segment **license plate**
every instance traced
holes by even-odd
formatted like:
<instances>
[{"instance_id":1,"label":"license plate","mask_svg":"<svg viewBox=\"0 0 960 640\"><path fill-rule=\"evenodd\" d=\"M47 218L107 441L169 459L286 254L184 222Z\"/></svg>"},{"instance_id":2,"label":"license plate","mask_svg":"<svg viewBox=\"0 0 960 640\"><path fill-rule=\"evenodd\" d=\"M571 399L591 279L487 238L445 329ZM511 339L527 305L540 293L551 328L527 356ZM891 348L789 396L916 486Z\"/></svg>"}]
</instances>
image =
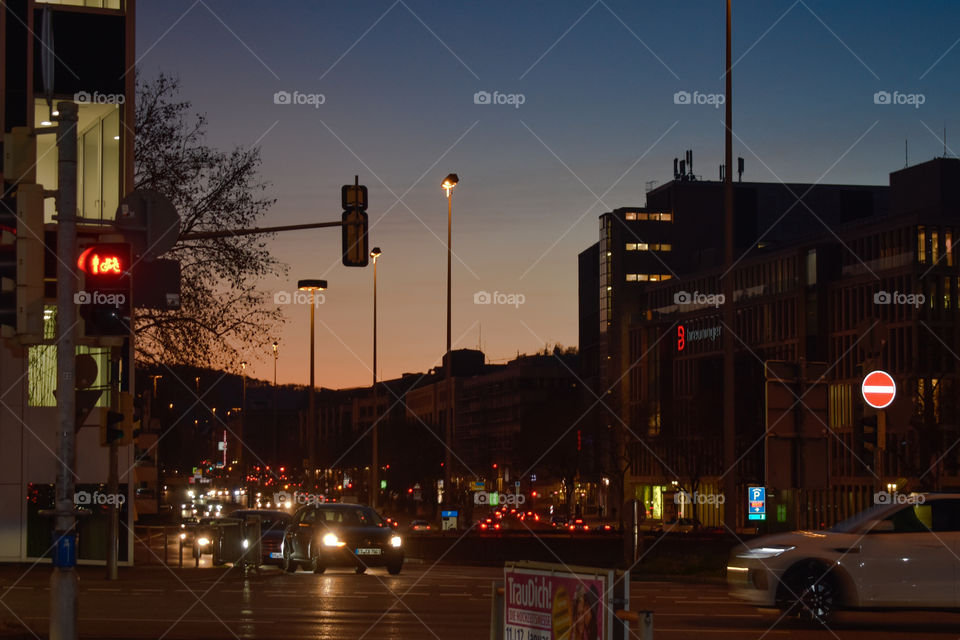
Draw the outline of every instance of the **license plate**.
<instances>
[{"instance_id":1,"label":"license plate","mask_svg":"<svg viewBox=\"0 0 960 640\"><path fill-rule=\"evenodd\" d=\"M359 548L355 550L357 555L381 555L381 549L377 548Z\"/></svg>"},{"instance_id":2,"label":"license plate","mask_svg":"<svg viewBox=\"0 0 960 640\"><path fill-rule=\"evenodd\" d=\"M272 559L281 559L283 555L279 552L271 552L268 556Z\"/></svg>"}]
</instances>

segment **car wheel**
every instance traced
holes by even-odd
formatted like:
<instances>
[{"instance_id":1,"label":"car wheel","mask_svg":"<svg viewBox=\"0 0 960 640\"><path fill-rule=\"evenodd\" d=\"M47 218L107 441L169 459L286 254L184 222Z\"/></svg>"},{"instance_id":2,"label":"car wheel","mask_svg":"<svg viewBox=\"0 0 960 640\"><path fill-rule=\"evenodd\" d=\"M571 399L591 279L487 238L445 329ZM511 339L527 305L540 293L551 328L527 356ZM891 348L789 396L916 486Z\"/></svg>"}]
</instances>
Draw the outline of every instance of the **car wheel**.
<instances>
[{"instance_id":1,"label":"car wheel","mask_svg":"<svg viewBox=\"0 0 960 640\"><path fill-rule=\"evenodd\" d=\"M360 564L355 567L355 573L359 575L361 575L365 573L367 569L368 568L364 565Z\"/></svg>"},{"instance_id":2,"label":"car wheel","mask_svg":"<svg viewBox=\"0 0 960 640\"><path fill-rule=\"evenodd\" d=\"M310 567L314 574L322 574L326 571L326 567L323 562L320 553L311 556L310 563Z\"/></svg>"},{"instance_id":3,"label":"car wheel","mask_svg":"<svg viewBox=\"0 0 960 640\"><path fill-rule=\"evenodd\" d=\"M839 606L841 601L840 587L836 578L828 569L817 563L810 562L795 567L789 570L783 580L781 609L788 614L799 618L804 621L826 624Z\"/></svg>"},{"instance_id":4,"label":"car wheel","mask_svg":"<svg viewBox=\"0 0 960 640\"><path fill-rule=\"evenodd\" d=\"M282 563L283 571L290 573L296 572L297 568L297 563L294 561L289 545L283 545Z\"/></svg>"},{"instance_id":5,"label":"car wheel","mask_svg":"<svg viewBox=\"0 0 960 640\"><path fill-rule=\"evenodd\" d=\"M389 575L397 575L401 573L402 567L402 559L401 561L388 564L387 568Z\"/></svg>"}]
</instances>

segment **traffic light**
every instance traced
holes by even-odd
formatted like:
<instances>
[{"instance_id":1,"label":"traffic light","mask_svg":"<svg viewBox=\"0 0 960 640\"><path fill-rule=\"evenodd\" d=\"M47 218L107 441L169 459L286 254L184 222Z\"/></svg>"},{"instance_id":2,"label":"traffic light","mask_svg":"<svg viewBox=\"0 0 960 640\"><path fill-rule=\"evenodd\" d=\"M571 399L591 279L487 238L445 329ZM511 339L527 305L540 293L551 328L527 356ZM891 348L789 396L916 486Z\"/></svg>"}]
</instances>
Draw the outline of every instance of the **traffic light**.
<instances>
[{"instance_id":1,"label":"traffic light","mask_svg":"<svg viewBox=\"0 0 960 640\"><path fill-rule=\"evenodd\" d=\"M82 336L128 336L131 331L131 315L132 297L130 271L131 266L131 250L129 242L93 243L82 250L77 263L83 280L80 289L74 296L74 301L80 308L80 316L83 321Z\"/></svg>"},{"instance_id":2,"label":"traffic light","mask_svg":"<svg viewBox=\"0 0 960 640\"><path fill-rule=\"evenodd\" d=\"M873 414L861 417L854 423L854 453L865 466L872 467L874 462L874 453L878 447L878 442L880 433L878 415Z\"/></svg>"},{"instance_id":3,"label":"traffic light","mask_svg":"<svg viewBox=\"0 0 960 640\"><path fill-rule=\"evenodd\" d=\"M43 333L44 262L43 187L35 184L20 184L16 189L16 194L1 198L0 207L0 310L0 333L4 337L20 336L39 340Z\"/></svg>"},{"instance_id":4,"label":"traffic light","mask_svg":"<svg viewBox=\"0 0 960 640\"><path fill-rule=\"evenodd\" d=\"M342 263L346 266L364 267L368 265L369 257L368 234L368 216L366 212L368 205L368 191L365 185L343 185L341 192L341 204L344 211L342 215Z\"/></svg>"},{"instance_id":5,"label":"traffic light","mask_svg":"<svg viewBox=\"0 0 960 640\"><path fill-rule=\"evenodd\" d=\"M0 328L4 337L12 335L16 329L17 310L16 299L16 277L17 273L16 240L17 223L15 198L4 196L0 202Z\"/></svg>"},{"instance_id":6,"label":"traffic light","mask_svg":"<svg viewBox=\"0 0 960 640\"><path fill-rule=\"evenodd\" d=\"M350 209L343 212L342 217L343 224L342 229L342 262L344 266L364 267L368 265L369 258L368 241L368 216L365 212L358 209Z\"/></svg>"},{"instance_id":7,"label":"traffic light","mask_svg":"<svg viewBox=\"0 0 960 640\"><path fill-rule=\"evenodd\" d=\"M120 392L118 398L118 411L109 409L102 412L100 424L100 446L107 446L114 442L121 446L129 445L133 440L134 422L134 403L132 394L125 392Z\"/></svg>"}]
</instances>

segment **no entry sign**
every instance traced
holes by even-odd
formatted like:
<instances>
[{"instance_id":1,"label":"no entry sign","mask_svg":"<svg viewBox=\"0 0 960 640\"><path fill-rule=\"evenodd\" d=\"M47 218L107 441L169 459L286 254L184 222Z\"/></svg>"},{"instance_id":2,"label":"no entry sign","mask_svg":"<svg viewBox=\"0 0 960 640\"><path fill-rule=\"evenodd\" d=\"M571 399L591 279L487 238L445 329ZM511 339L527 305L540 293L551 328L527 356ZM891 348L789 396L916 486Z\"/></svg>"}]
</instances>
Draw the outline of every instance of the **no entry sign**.
<instances>
[{"instance_id":1,"label":"no entry sign","mask_svg":"<svg viewBox=\"0 0 960 640\"><path fill-rule=\"evenodd\" d=\"M862 395L866 403L870 406L876 409L882 409L887 407L893 402L896 392L896 385L891 375L884 371L877 370L870 373L864 378L862 385Z\"/></svg>"}]
</instances>

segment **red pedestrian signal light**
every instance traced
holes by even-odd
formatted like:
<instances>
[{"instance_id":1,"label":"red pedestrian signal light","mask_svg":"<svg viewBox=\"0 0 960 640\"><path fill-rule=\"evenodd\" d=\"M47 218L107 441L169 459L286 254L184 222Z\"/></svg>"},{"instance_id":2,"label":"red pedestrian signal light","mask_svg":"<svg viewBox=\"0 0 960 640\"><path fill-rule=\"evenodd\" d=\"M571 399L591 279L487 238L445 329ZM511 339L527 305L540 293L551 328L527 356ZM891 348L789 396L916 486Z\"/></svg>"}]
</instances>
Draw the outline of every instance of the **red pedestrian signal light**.
<instances>
[{"instance_id":1,"label":"red pedestrian signal light","mask_svg":"<svg viewBox=\"0 0 960 640\"><path fill-rule=\"evenodd\" d=\"M73 298L79 306L80 317L84 320L83 334L87 336L128 336L131 332L132 293L130 272L131 262L131 247L129 243L118 242L114 243L95 243L83 249L78 258L77 264L82 276L82 285Z\"/></svg>"},{"instance_id":2,"label":"red pedestrian signal light","mask_svg":"<svg viewBox=\"0 0 960 640\"><path fill-rule=\"evenodd\" d=\"M124 245L126 249L125 256L118 252L111 252L108 248L105 252L102 246L95 246L85 249L78 258L78 267L81 271L96 276L107 275L120 276L127 270L129 265L124 264L124 259L129 259L129 245Z\"/></svg>"}]
</instances>

